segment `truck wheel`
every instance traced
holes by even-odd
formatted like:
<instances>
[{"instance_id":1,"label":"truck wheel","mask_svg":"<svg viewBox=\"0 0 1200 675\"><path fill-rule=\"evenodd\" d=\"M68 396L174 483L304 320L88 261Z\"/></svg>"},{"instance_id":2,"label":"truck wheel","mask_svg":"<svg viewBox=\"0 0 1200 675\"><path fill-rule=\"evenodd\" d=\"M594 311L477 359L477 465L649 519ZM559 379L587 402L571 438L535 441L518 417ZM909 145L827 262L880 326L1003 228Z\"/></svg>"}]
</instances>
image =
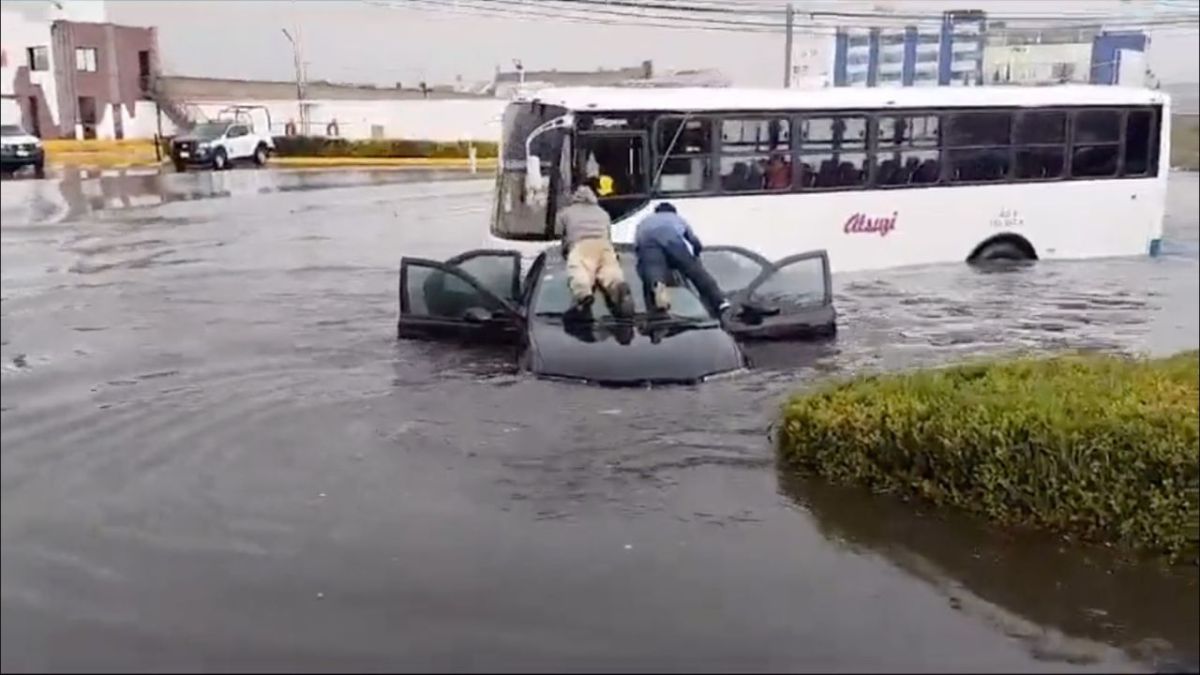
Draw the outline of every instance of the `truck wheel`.
<instances>
[{"instance_id":1,"label":"truck wheel","mask_svg":"<svg viewBox=\"0 0 1200 675\"><path fill-rule=\"evenodd\" d=\"M253 159L255 165L261 167L267 163L269 155L266 145L261 143L256 147Z\"/></svg>"},{"instance_id":2,"label":"truck wheel","mask_svg":"<svg viewBox=\"0 0 1200 675\"><path fill-rule=\"evenodd\" d=\"M174 161L173 163L174 167L177 172L183 173L187 171L187 164L182 161Z\"/></svg>"},{"instance_id":3,"label":"truck wheel","mask_svg":"<svg viewBox=\"0 0 1200 675\"><path fill-rule=\"evenodd\" d=\"M33 167L35 177L40 178L45 178L44 160L36 163Z\"/></svg>"},{"instance_id":4,"label":"truck wheel","mask_svg":"<svg viewBox=\"0 0 1200 675\"><path fill-rule=\"evenodd\" d=\"M214 151L213 158L213 169L217 171L222 171L227 169L229 165L228 162L228 157L224 148L219 147Z\"/></svg>"}]
</instances>

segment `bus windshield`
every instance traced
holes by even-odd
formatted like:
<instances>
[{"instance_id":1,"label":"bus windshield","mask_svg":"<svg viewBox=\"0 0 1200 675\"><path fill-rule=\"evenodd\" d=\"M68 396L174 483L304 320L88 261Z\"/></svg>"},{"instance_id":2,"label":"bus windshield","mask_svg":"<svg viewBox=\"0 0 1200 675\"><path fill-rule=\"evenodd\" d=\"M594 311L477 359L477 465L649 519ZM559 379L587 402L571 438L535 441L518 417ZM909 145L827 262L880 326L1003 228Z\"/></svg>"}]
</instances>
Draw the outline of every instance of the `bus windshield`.
<instances>
[{"instance_id":1,"label":"bus windshield","mask_svg":"<svg viewBox=\"0 0 1200 675\"><path fill-rule=\"evenodd\" d=\"M566 113L565 109L536 102L513 102L506 108L502 120L500 160L492 225L493 234L510 239L545 239L552 228L555 197L563 180L558 174L564 164L561 160L565 145L566 131L548 131L536 137L528 149L539 159L541 174L550 180L549 200L544 204L526 204L525 193L527 171L526 142L530 134L544 123Z\"/></svg>"}]
</instances>

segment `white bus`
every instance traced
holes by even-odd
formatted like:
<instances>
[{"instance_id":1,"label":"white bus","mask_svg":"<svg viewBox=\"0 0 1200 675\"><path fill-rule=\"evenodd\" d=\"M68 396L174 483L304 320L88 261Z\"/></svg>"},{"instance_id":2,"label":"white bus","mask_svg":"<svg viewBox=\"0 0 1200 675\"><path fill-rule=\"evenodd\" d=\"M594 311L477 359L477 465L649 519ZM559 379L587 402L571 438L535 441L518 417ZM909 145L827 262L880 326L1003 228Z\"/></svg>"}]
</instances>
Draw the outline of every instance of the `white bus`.
<instances>
[{"instance_id":1,"label":"white bus","mask_svg":"<svg viewBox=\"0 0 1200 675\"><path fill-rule=\"evenodd\" d=\"M1107 86L848 88L804 90L570 88L545 90L511 103L504 114L497 189L490 234L491 244L532 254L557 238L553 215L572 186L604 175L615 190L600 200L614 218L614 240L632 242L635 224L660 201L672 201L706 244L737 245L774 257L817 249L827 249L834 272L983 259L1058 259L1156 254L1160 245L1169 163L1169 98L1158 91Z\"/></svg>"}]
</instances>

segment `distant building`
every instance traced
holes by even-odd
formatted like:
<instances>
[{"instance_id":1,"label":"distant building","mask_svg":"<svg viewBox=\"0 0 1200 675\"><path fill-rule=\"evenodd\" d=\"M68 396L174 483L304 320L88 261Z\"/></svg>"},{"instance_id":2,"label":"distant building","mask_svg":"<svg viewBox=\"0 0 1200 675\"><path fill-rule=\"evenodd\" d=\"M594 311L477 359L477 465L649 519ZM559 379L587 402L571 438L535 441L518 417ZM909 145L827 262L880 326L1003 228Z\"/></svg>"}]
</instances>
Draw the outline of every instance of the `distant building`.
<instances>
[{"instance_id":1,"label":"distant building","mask_svg":"<svg viewBox=\"0 0 1200 675\"><path fill-rule=\"evenodd\" d=\"M957 10L944 12L940 24L915 24L898 28L839 29L835 37L833 86L904 86L969 85L979 83L983 75L983 55L986 30L986 13L978 10Z\"/></svg>"},{"instance_id":2,"label":"distant building","mask_svg":"<svg viewBox=\"0 0 1200 675\"><path fill-rule=\"evenodd\" d=\"M501 71L498 67L494 76L490 93L499 98L509 98L522 89L562 86L617 86L654 79L653 62L646 60L640 66L612 69L602 69L590 71L530 70L521 68L511 71Z\"/></svg>"},{"instance_id":3,"label":"distant building","mask_svg":"<svg viewBox=\"0 0 1200 675\"><path fill-rule=\"evenodd\" d=\"M999 25L989 32L984 61L985 81L992 84L1029 84L1084 83L1133 86L1147 85L1145 55L1149 40L1146 35L1138 31L1105 31L1101 27L1058 29L1014 29Z\"/></svg>"},{"instance_id":4,"label":"distant building","mask_svg":"<svg viewBox=\"0 0 1200 675\"><path fill-rule=\"evenodd\" d=\"M158 63L156 30L94 21L78 21L67 10L31 4L4 8L0 20L0 82L2 86L4 123L20 123L30 132L44 138L122 138L129 134L131 125L154 126L155 107L149 100ZM67 7L87 12L84 18L98 18L95 5L70 3Z\"/></svg>"}]
</instances>

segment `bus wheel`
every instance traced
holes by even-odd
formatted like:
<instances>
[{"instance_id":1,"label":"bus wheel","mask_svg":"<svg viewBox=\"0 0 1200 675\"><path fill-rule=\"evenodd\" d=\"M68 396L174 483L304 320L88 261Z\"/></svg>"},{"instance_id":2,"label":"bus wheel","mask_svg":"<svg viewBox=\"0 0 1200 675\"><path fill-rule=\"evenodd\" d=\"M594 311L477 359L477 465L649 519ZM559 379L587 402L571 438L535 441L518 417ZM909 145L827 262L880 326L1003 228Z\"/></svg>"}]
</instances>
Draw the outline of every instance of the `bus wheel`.
<instances>
[{"instance_id":1,"label":"bus wheel","mask_svg":"<svg viewBox=\"0 0 1200 675\"><path fill-rule=\"evenodd\" d=\"M982 244L967 260L972 264L992 262L1021 262L1037 260L1037 256L1027 242L1010 238L999 238Z\"/></svg>"}]
</instances>

